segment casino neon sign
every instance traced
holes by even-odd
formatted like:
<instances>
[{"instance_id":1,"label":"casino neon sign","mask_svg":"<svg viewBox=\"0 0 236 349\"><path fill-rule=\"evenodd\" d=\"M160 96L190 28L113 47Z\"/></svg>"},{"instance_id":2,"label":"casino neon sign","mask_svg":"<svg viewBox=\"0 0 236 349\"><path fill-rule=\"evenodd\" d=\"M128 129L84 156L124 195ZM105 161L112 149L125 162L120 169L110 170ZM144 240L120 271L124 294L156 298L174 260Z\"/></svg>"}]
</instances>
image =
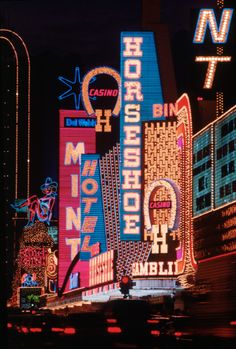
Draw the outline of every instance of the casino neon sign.
<instances>
[{"instance_id":1,"label":"casino neon sign","mask_svg":"<svg viewBox=\"0 0 236 349\"><path fill-rule=\"evenodd\" d=\"M95 89L91 88L89 91L89 95L90 97L103 96L109 96L107 97L111 96L114 97L118 96L119 92L119 90L117 89Z\"/></svg>"},{"instance_id":2,"label":"casino neon sign","mask_svg":"<svg viewBox=\"0 0 236 349\"><path fill-rule=\"evenodd\" d=\"M111 132L110 119L112 115L118 116L120 111L120 76L118 72L111 68L107 67L99 67L92 70L86 74L83 80L82 87L82 96L83 102L85 109L89 116L96 115L97 123L95 128L96 132ZM114 78L117 83L118 89L111 90L107 89L89 89L90 83L94 77L101 74L105 74L110 76ZM113 110L107 109L94 109L91 102L91 97L95 97L98 96L118 96Z\"/></svg>"}]
</instances>

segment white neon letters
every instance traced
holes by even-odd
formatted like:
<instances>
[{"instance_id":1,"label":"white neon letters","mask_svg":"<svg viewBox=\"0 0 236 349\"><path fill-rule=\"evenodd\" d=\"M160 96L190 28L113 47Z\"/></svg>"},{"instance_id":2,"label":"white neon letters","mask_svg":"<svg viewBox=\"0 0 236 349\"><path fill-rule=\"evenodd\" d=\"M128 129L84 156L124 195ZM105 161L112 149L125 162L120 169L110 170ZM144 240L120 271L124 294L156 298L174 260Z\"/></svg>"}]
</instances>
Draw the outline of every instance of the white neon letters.
<instances>
[{"instance_id":1,"label":"white neon letters","mask_svg":"<svg viewBox=\"0 0 236 349\"><path fill-rule=\"evenodd\" d=\"M143 54L142 49L143 37L124 37L123 39L124 49L122 53L125 58L123 62L124 78L124 94L123 98L124 102L124 112L123 129L122 131L124 136L123 141L123 149L122 154L123 162L123 166L121 174L122 180L121 187L122 191L123 229L123 235L128 234L132 236L141 234L140 227L141 185L141 144L140 103L143 99L141 79L142 67L142 63L141 58Z\"/></svg>"},{"instance_id":2,"label":"white neon letters","mask_svg":"<svg viewBox=\"0 0 236 349\"><path fill-rule=\"evenodd\" d=\"M231 22L233 11L233 9L225 8L222 13L220 23L218 28L217 24L215 14L213 9L201 9L199 13L198 21L196 27L194 36L193 43L198 44L203 44L206 34L206 30L208 26L210 31L213 44L224 44L227 42L228 34ZM218 62L231 62L231 56L209 56L207 57L199 56L195 58L195 62L208 62L208 66L204 83L203 88L208 89L212 88L213 83Z\"/></svg>"},{"instance_id":3,"label":"white neon letters","mask_svg":"<svg viewBox=\"0 0 236 349\"><path fill-rule=\"evenodd\" d=\"M207 26L209 26L210 31L213 43L223 44L226 43L230 25L232 17L233 11L233 9L224 9L222 13L219 29L218 28L216 21L215 14L213 9L201 9L199 13L199 15L197 25L195 31L193 42L196 43L200 44L204 42Z\"/></svg>"},{"instance_id":4,"label":"white neon letters","mask_svg":"<svg viewBox=\"0 0 236 349\"><path fill-rule=\"evenodd\" d=\"M207 89L212 88L213 83L216 70L216 69L218 62L229 62L231 61L231 57L229 56L222 56L224 57L218 56L209 56L205 57L201 56L197 56L195 59L196 62L208 62L208 65L205 79L203 88Z\"/></svg>"}]
</instances>

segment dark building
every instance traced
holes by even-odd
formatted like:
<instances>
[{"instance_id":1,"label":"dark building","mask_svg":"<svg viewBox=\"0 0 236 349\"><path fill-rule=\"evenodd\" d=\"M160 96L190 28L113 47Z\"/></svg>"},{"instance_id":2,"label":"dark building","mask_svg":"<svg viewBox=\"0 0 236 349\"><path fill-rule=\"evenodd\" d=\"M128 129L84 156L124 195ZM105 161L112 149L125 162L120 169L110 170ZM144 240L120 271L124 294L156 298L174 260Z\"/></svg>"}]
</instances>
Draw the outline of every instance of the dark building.
<instances>
[{"instance_id":1,"label":"dark building","mask_svg":"<svg viewBox=\"0 0 236 349\"><path fill-rule=\"evenodd\" d=\"M192 304L192 310L195 316L205 322L209 328L210 333L225 336L236 335L230 323L234 320L236 308L236 283L233 276L236 270L236 207L235 203L236 197L236 174L235 163L236 141L236 106L229 110L194 136L193 141L193 213L194 235L194 246L195 256L198 262L198 271L196 279L196 285L193 292L195 299Z\"/></svg>"}]
</instances>

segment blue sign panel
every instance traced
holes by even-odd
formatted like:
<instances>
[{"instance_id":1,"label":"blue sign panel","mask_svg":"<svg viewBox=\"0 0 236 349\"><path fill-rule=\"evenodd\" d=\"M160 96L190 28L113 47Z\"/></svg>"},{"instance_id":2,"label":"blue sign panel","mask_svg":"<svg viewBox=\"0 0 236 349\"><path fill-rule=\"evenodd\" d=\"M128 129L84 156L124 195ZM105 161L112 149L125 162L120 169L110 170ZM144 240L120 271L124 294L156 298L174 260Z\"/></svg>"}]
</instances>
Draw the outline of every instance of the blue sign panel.
<instances>
[{"instance_id":1,"label":"blue sign panel","mask_svg":"<svg viewBox=\"0 0 236 349\"><path fill-rule=\"evenodd\" d=\"M102 200L101 183L99 161L99 154L82 154L81 161L81 210L81 241L80 260L89 260L90 258L107 251L104 218Z\"/></svg>"},{"instance_id":2,"label":"blue sign panel","mask_svg":"<svg viewBox=\"0 0 236 349\"><path fill-rule=\"evenodd\" d=\"M153 104L163 104L163 100L154 36L152 32L123 32L121 35L121 82L122 80L121 90L122 100L121 104L120 127L120 133L121 161L120 165L121 191L121 204L120 209L121 223L120 236L121 240L141 240L142 200L141 188L142 176L141 170L142 158L142 122L145 121L153 120ZM157 119L164 120L164 116Z\"/></svg>"}]
</instances>

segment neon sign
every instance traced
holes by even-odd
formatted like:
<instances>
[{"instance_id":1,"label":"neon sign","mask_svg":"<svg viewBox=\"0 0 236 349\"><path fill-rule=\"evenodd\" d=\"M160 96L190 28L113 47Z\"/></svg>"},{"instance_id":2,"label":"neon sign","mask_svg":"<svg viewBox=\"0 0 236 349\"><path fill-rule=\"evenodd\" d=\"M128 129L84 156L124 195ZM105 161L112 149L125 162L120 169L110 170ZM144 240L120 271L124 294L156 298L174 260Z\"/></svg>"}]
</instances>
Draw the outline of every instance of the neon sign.
<instances>
[{"instance_id":1,"label":"neon sign","mask_svg":"<svg viewBox=\"0 0 236 349\"><path fill-rule=\"evenodd\" d=\"M171 206L171 201L169 200L165 201L150 201L149 204L149 209L156 209L171 208L172 204Z\"/></svg>"},{"instance_id":2,"label":"neon sign","mask_svg":"<svg viewBox=\"0 0 236 349\"><path fill-rule=\"evenodd\" d=\"M57 98L60 100L73 96L74 100L75 109L79 110L80 106L81 96L83 101L84 107L89 117L96 115L97 119L96 126L96 132L111 132L111 128L110 119L112 115L117 116L119 115L120 107L120 76L118 72L111 68L107 67L99 67L92 70L85 75L81 83L80 72L80 68L76 66L74 74L74 80L72 81L64 77L60 76L57 78L69 88ZM113 89L95 88L90 88L90 84L96 80L96 76L102 74L110 76L115 80L117 84L117 88ZM117 97L115 105L113 110L106 108L97 108L94 110L91 103L91 100L96 100L98 97ZM68 127L72 126L76 127L77 125L74 119L72 123L69 119L65 121ZM86 124L83 125L86 127Z\"/></svg>"},{"instance_id":3,"label":"neon sign","mask_svg":"<svg viewBox=\"0 0 236 349\"><path fill-rule=\"evenodd\" d=\"M122 103L120 129L121 161L121 168L120 172L121 184L121 230L120 232L121 240L141 240L141 228L142 222L141 213L141 155L142 143L141 139L142 133L142 120L153 120L153 104L156 102L163 103L163 100L159 75L159 70L156 58L156 50L154 42L153 33L149 32L145 33L138 32L130 33L121 33L121 75L123 83L122 88Z\"/></svg>"},{"instance_id":4,"label":"neon sign","mask_svg":"<svg viewBox=\"0 0 236 349\"><path fill-rule=\"evenodd\" d=\"M196 27L193 42L195 44L203 44L205 40L206 30L208 26L210 31L212 42L215 44L224 44L227 42L229 30L232 18L233 13L233 9L227 8L223 10L219 26L217 26L215 14L213 9L201 9L199 13L198 21ZM208 65L205 79L203 87L204 89L208 89L212 88L218 62L219 63L231 62L231 56L196 56L195 62L208 62Z\"/></svg>"},{"instance_id":5,"label":"neon sign","mask_svg":"<svg viewBox=\"0 0 236 349\"><path fill-rule=\"evenodd\" d=\"M114 251L112 250L101 254L100 255L90 259L89 264L89 285L92 286L107 282L110 282L114 280Z\"/></svg>"},{"instance_id":6,"label":"neon sign","mask_svg":"<svg viewBox=\"0 0 236 349\"><path fill-rule=\"evenodd\" d=\"M82 154L81 175L81 245L80 260L87 260L101 253L106 251L106 238L104 220L104 216L102 204L102 198L100 173L99 160L100 156L95 154Z\"/></svg>"},{"instance_id":7,"label":"neon sign","mask_svg":"<svg viewBox=\"0 0 236 349\"><path fill-rule=\"evenodd\" d=\"M177 275L177 262L169 261L165 263L164 261L159 261L157 262L133 263L132 268L132 276L136 277L139 276L172 276Z\"/></svg>"},{"instance_id":8,"label":"neon sign","mask_svg":"<svg viewBox=\"0 0 236 349\"><path fill-rule=\"evenodd\" d=\"M60 145L59 168L59 179L62 186L60 191L59 204L59 229L60 233L59 238L59 257L58 276L59 280L58 285L61 288L69 267L80 250L81 238L80 234L81 230L81 218L80 195L80 171L82 154L92 154L96 152L95 135L95 127L65 127L65 118L78 119L87 117L86 112L82 111L76 111L60 110ZM84 261L79 261L72 273L80 272L81 284L82 286L86 284L85 277L86 271L88 274L88 262ZM90 118L94 121L94 116Z\"/></svg>"},{"instance_id":9,"label":"neon sign","mask_svg":"<svg viewBox=\"0 0 236 349\"><path fill-rule=\"evenodd\" d=\"M172 103L165 103L163 104L153 104L153 118L159 118L163 116L166 117L172 117L177 115L177 108L176 104Z\"/></svg>"},{"instance_id":10,"label":"neon sign","mask_svg":"<svg viewBox=\"0 0 236 349\"><path fill-rule=\"evenodd\" d=\"M228 35L231 22L232 18L233 10L228 8L223 10L219 27L217 25L215 14L213 9L201 9L199 13L198 21L196 27L194 36L193 43L200 44L204 43L206 32L207 27L209 27L210 32L213 43L218 44L223 44L227 42Z\"/></svg>"},{"instance_id":11,"label":"neon sign","mask_svg":"<svg viewBox=\"0 0 236 349\"><path fill-rule=\"evenodd\" d=\"M120 76L114 69L106 67L99 67L92 70L86 74L83 80L82 89L82 95L84 107L87 112L89 116L96 115L97 121L96 128L96 132L111 132L111 128L110 119L112 115L118 116L120 109ZM89 89L89 84L96 76L101 74L105 74L112 77L116 82L118 86L118 89ZM91 99L97 96L118 96L113 110L100 108L94 110L91 103Z\"/></svg>"},{"instance_id":12,"label":"neon sign","mask_svg":"<svg viewBox=\"0 0 236 349\"><path fill-rule=\"evenodd\" d=\"M29 268L46 266L47 262L47 258L48 252L46 248L42 247L43 248L29 247L24 247L26 248L21 248L19 254L19 263L21 267Z\"/></svg>"},{"instance_id":13,"label":"neon sign","mask_svg":"<svg viewBox=\"0 0 236 349\"><path fill-rule=\"evenodd\" d=\"M57 194L57 189L58 185L57 182L52 181L51 177L47 177L44 184L42 184L40 188L45 195L39 199L37 195L33 195L27 199L10 205L18 212L24 207L27 207L28 215L28 221L26 226L32 226L36 219L49 225L52 217L52 212Z\"/></svg>"},{"instance_id":14,"label":"neon sign","mask_svg":"<svg viewBox=\"0 0 236 349\"><path fill-rule=\"evenodd\" d=\"M29 274L25 273L24 273L21 278L21 287L29 287L38 286L38 282L36 280L36 273Z\"/></svg>"},{"instance_id":15,"label":"neon sign","mask_svg":"<svg viewBox=\"0 0 236 349\"><path fill-rule=\"evenodd\" d=\"M60 76L58 78L61 82L65 84L68 88L65 92L58 97L59 100L62 100L71 96L73 96L74 100L75 109L77 110L80 108L81 92L82 85L80 77L80 71L79 67L76 67L75 69L74 76L74 80L72 81L64 77Z\"/></svg>"},{"instance_id":16,"label":"neon sign","mask_svg":"<svg viewBox=\"0 0 236 349\"><path fill-rule=\"evenodd\" d=\"M117 89L90 89L89 91L89 95L90 97L103 96L109 96L107 97L111 96L114 97L118 96L119 92L119 90Z\"/></svg>"},{"instance_id":17,"label":"neon sign","mask_svg":"<svg viewBox=\"0 0 236 349\"><path fill-rule=\"evenodd\" d=\"M96 90L93 89L89 90L89 85L92 80L96 76L100 74L106 74L114 78L117 83L118 87L118 91L120 88L120 76L114 69L107 67L99 67L92 70L85 75L83 80L82 89L82 94L83 102L85 109L87 112L89 116L96 114L91 104L91 102L89 96L91 96L91 93L95 94ZM121 94L117 93L118 98L117 99L115 106L112 112L113 115L118 116L120 109L120 95ZM104 91L108 91L107 90L103 90L102 94L105 95ZM101 89L100 92L101 94Z\"/></svg>"}]
</instances>

